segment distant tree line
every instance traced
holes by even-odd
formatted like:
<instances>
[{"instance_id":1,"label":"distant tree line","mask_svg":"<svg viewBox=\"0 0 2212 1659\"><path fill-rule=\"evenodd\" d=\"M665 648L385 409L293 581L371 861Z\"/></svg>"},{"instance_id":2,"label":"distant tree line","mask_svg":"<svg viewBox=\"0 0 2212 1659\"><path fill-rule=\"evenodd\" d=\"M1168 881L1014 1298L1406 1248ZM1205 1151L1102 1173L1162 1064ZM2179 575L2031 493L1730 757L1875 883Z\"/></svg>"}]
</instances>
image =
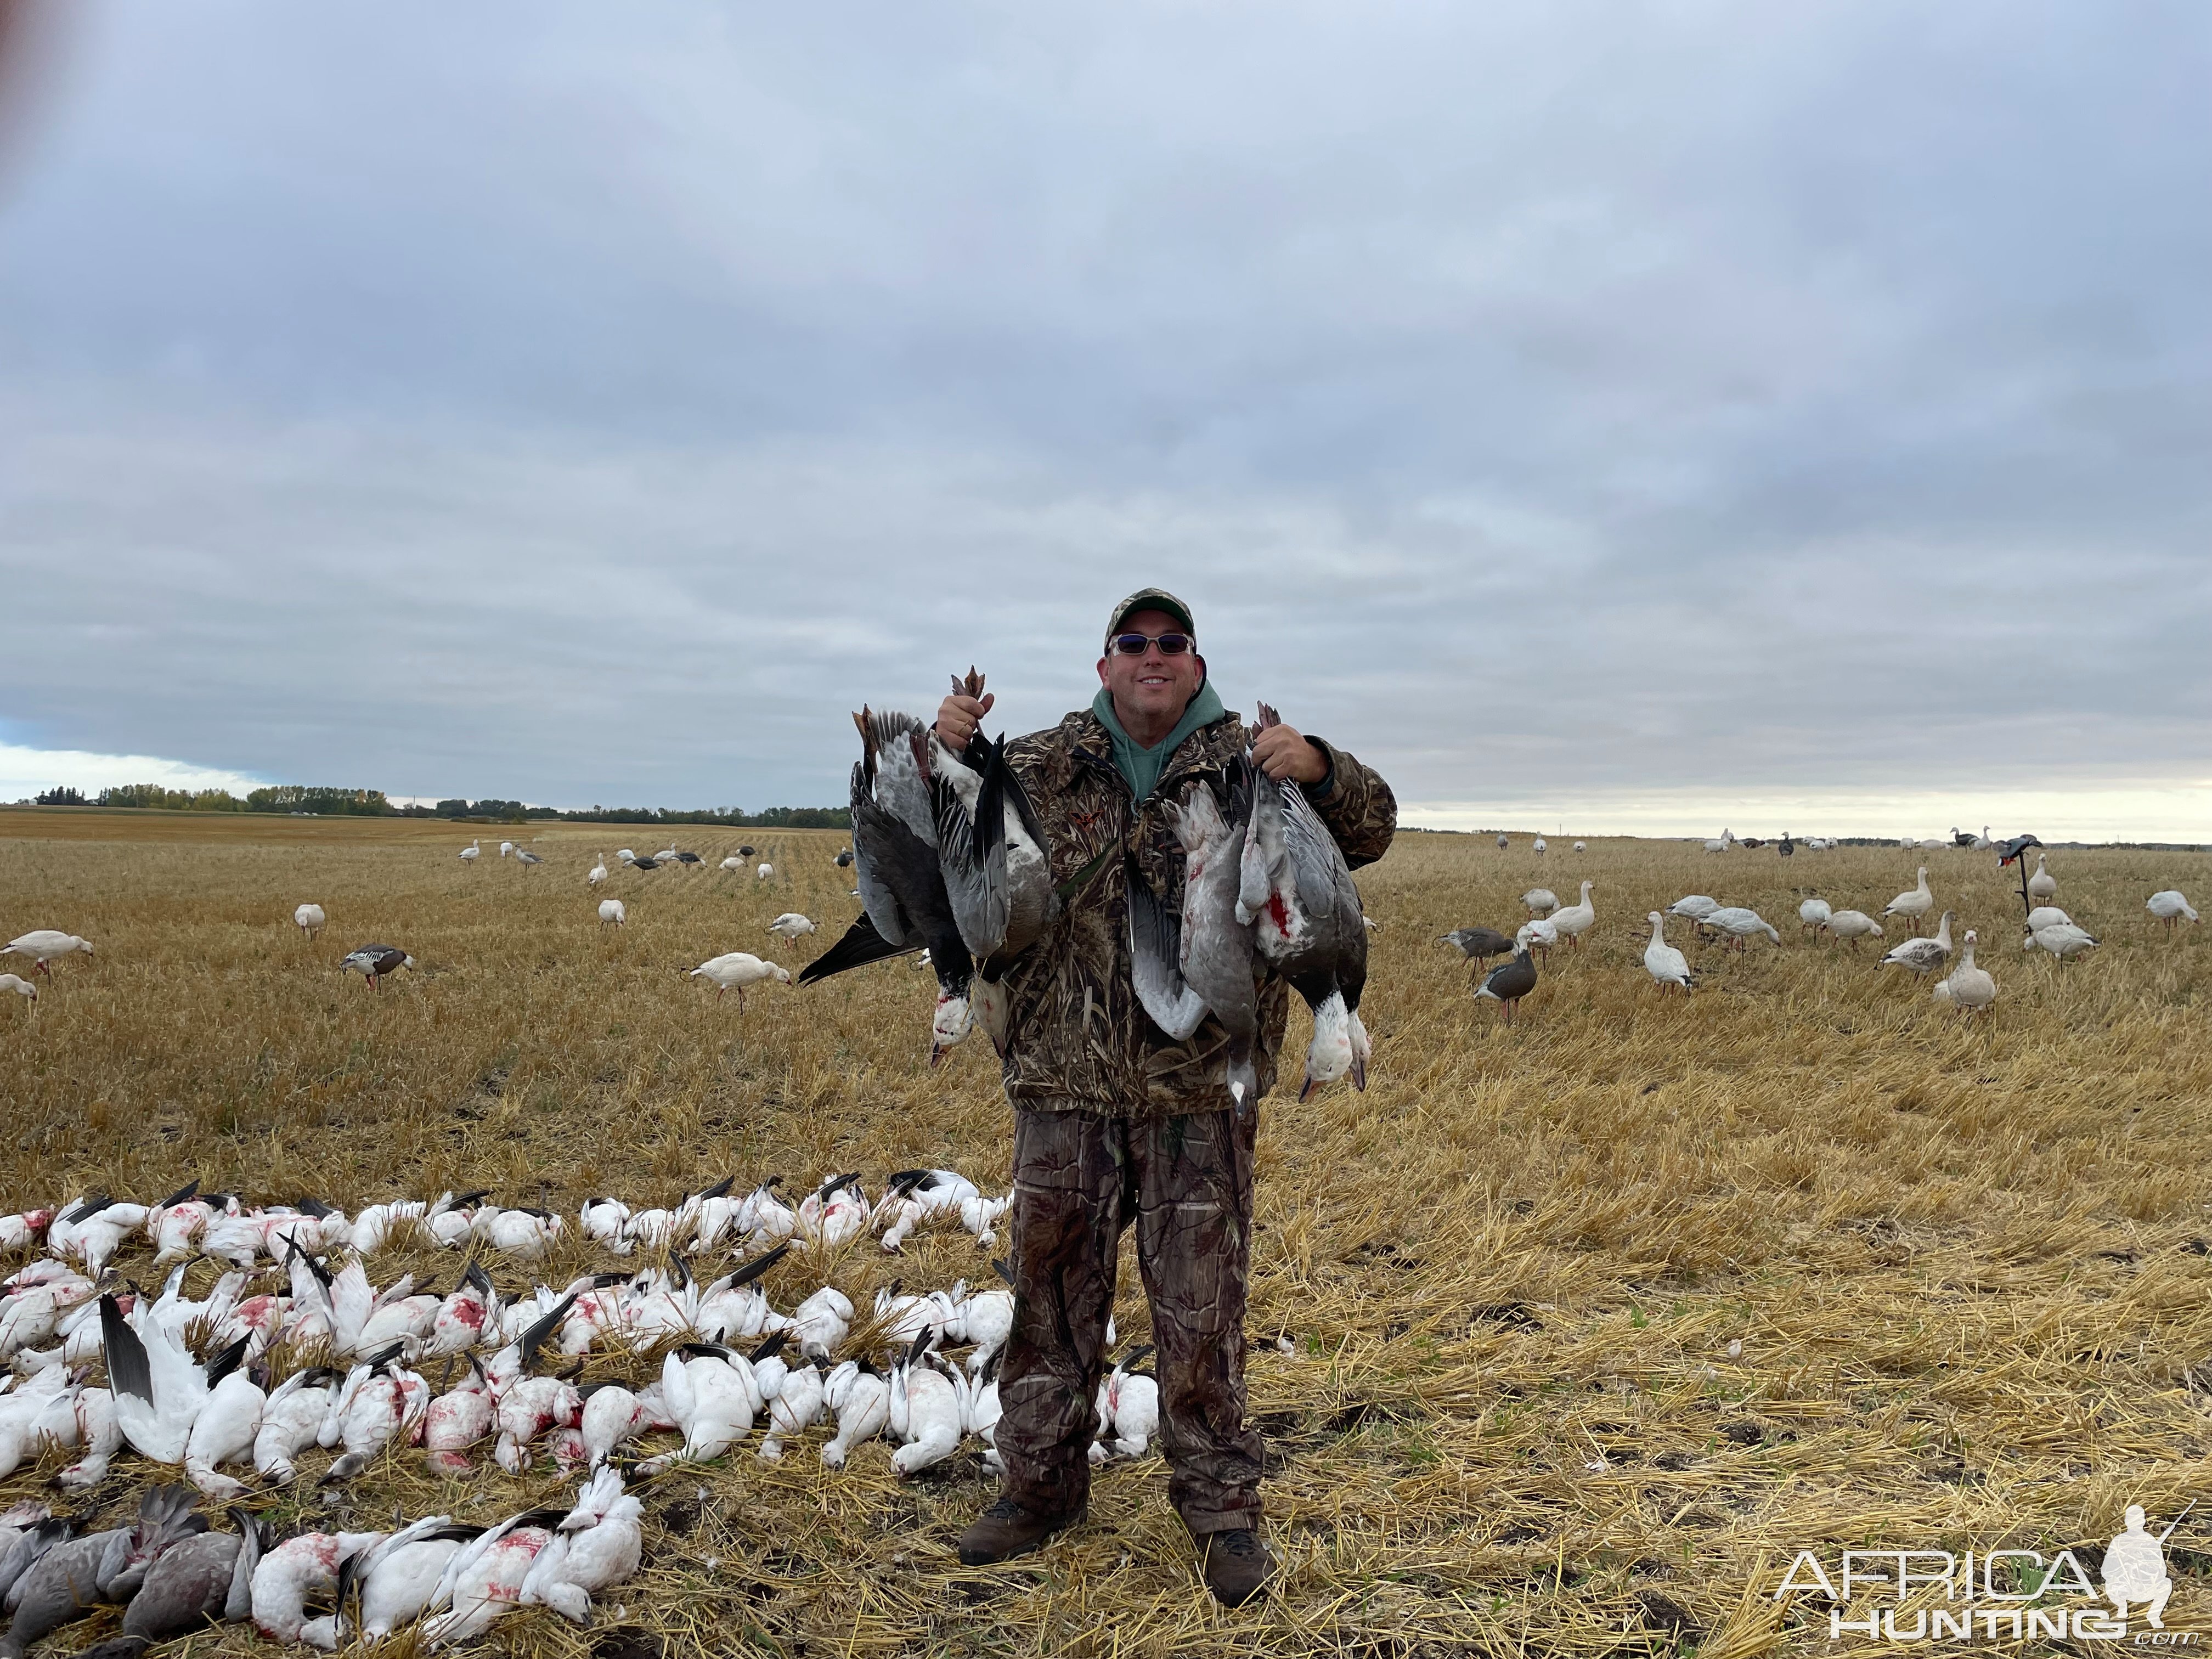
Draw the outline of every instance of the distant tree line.
<instances>
[{"instance_id":1,"label":"distant tree line","mask_svg":"<svg viewBox=\"0 0 2212 1659\"><path fill-rule=\"evenodd\" d=\"M849 809L774 807L750 814L736 808L694 810L593 807L586 811L567 811L496 798L441 799L434 806L393 805L383 791L289 785L254 789L241 799L222 789L179 790L149 783L108 787L91 800L73 787L58 787L35 795L35 805L191 811L412 817L518 823L536 819L636 823L678 823L769 829L850 829Z\"/></svg>"}]
</instances>

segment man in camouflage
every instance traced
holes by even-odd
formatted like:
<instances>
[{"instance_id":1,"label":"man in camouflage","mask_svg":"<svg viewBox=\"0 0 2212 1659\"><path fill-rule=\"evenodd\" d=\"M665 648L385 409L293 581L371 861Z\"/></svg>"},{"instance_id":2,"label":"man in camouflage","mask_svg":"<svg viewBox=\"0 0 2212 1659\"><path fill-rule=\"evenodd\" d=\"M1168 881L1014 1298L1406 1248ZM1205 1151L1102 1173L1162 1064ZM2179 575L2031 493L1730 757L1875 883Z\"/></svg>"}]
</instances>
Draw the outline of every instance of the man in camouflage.
<instances>
[{"instance_id":1,"label":"man in camouflage","mask_svg":"<svg viewBox=\"0 0 2212 1659\"><path fill-rule=\"evenodd\" d=\"M1004 1079L1016 1115L1010 1255L1017 1310L1000 1372L1002 1495L961 1538L960 1559L976 1565L1024 1553L1084 1515L1121 1231L1132 1220L1152 1321L1170 1499L1200 1546L1204 1577L1218 1598L1236 1606L1262 1589L1274 1565L1258 1537L1261 1441L1245 1424L1244 1358L1256 1113L1237 1111L1224 1078L1228 1034L1210 1017L1182 1042L1152 1025L1135 995L1128 944L1127 883L1137 879L1179 911L1185 862L1172 808L1193 781L1215 781L1246 747L1269 776L1298 782L1355 868L1381 856L1395 834L1395 801L1382 778L1346 754L1283 725L1255 732L1225 709L1209 683L1188 608L1162 589L1145 589L1114 609L1092 707L1010 745L1011 760L1047 830L1054 878L1066 898L1055 927L1008 974ZM1261 1095L1272 1085L1286 1021L1287 986L1255 957L1261 979L1256 1066ZM994 700L954 694L939 708L936 732L948 747L962 751Z\"/></svg>"}]
</instances>

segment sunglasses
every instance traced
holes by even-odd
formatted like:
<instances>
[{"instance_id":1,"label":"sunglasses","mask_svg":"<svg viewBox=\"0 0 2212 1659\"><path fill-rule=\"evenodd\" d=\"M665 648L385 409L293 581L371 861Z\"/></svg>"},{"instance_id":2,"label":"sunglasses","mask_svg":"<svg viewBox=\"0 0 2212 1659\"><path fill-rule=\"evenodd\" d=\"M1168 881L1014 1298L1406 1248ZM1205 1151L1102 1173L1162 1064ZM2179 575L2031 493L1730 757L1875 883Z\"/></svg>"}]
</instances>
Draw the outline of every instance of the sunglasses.
<instances>
[{"instance_id":1,"label":"sunglasses","mask_svg":"<svg viewBox=\"0 0 2212 1659\"><path fill-rule=\"evenodd\" d=\"M1142 656L1149 646L1156 644L1163 655L1170 656L1180 655L1194 648L1194 640L1189 635L1176 631L1154 636L1133 632L1116 635L1109 641L1110 648L1121 654L1132 657Z\"/></svg>"}]
</instances>

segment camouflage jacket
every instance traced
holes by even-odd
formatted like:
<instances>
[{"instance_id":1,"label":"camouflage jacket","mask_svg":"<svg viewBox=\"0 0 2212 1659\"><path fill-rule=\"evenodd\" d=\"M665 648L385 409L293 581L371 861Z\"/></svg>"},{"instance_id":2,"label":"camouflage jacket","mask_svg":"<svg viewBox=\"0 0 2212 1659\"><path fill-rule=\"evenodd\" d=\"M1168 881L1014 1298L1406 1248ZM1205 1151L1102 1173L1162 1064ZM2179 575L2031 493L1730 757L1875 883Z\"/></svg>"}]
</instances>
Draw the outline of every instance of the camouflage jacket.
<instances>
[{"instance_id":1,"label":"camouflage jacket","mask_svg":"<svg viewBox=\"0 0 2212 1659\"><path fill-rule=\"evenodd\" d=\"M1087 709L1070 714L1054 727L1013 740L1008 756L1047 831L1054 878L1066 895L1059 921L1006 975L1009 1009L1004 1076L1009 1099L1025 1109L1075 1109L1127 1119L1226 1109L1233 1104L1224 1080L1227 1034L1210 1015L1189 1038L1178 1043L1158 1029L1144 1012L1133 986L1126 887L1133 870L1174 912L1180 912L1185 859L1169 808L1194 779L1217 779L1254 736L1234 713L1195 731L1175 750L1152 798L1139 804L1113 762L1106 726ZM1382 779L1348 755L1314 738L1331 762L1330 777L1310 796L1353 868L1379 859L1395 833L1396 801ZM1287 1018L1287 985L1258 957L1260 1038L1255 1059L1262 1095L1272 1087Z\"/></svg>"}]
</instances>

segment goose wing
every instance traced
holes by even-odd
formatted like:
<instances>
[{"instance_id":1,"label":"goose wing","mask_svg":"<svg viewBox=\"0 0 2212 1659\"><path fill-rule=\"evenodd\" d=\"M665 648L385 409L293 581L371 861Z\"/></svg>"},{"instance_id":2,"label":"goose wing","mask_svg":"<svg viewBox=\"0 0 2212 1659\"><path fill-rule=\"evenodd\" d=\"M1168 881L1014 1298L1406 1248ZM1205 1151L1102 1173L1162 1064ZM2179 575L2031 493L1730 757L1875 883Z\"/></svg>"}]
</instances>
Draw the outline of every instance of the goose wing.
<instances>
[{"instance_id":1,"label":"goose wing","mask_svg":"<svg viewBox=\"0 0 2212 1659\"><path fill-rule=\"evenodd\" d=\"M1147 1014L1162 1030L1178 1042L1187 1039L1203 1020L1208 1010L1204 998L1184 981L1181 968L1182 951L1181 922L1163 901L1152 894L1139 872L1132 866L1127 877L1133 981L1138 996Z\"/></svg>"}]
</instances>

